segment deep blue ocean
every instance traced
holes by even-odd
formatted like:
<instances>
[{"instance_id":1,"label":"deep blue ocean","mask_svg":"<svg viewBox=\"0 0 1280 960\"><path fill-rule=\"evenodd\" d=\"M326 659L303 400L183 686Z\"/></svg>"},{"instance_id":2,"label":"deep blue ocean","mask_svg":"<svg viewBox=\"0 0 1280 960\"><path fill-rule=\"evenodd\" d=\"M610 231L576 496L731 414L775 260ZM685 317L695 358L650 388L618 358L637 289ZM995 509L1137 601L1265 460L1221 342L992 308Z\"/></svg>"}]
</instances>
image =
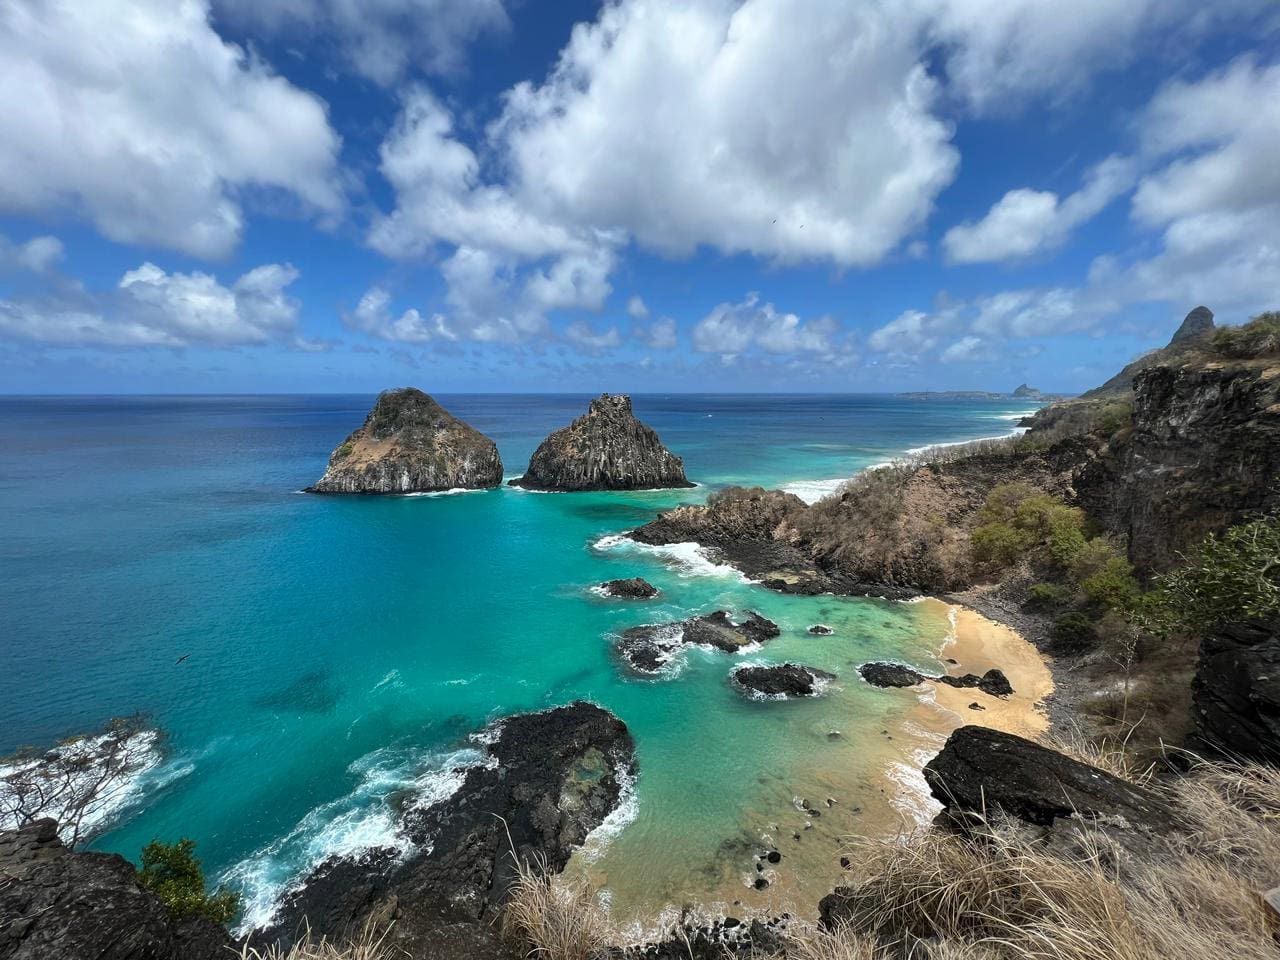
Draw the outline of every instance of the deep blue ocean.
<instances>
[{"instance_id":1,"label":"deep blue ocean","mask_svg":"<svg viewBox=\"0 0 1280 960\"><path fill-rule=\"evenodd\" d=\"M626 913L642 916L668 904L729 898L742 885L741 845L778 830L798 796L843 790L841 815L812 833L823 842L897 802L884 767L904 757L910 744L887 740L888 725L905 701L850 677L851 665L881 655L935 664L947 619L931 606L860 599L783 597L751 585L692 548L642 549L615 536L681 502L697 502L725 484L784 486L812 500L860 470L926 445L1007 434L1035 406L1022 401L916 400L880 395L636 395L633 408L684 461L696 490L651 493L533 494L510 488L446 496L320 498L297 492L322 474L329 453L367 415L372 396L301 396L0 398L0 753L98 727L110 717L145 711L165 736L163 752L95 846L134 857L150 839L194 838L208 874L244 892L247 923L265 918L281 890L327 854L398 841L386 797L404 787L446 792L457 779L450 770L480 755L469 737L495 717L587 697L617 712L636 735L640 774L624 810L595 838L579 864ZM783 625L783 637L741 658L694 649L658 681L630 678L612 656L610 636L621 628L718 609L758 610ZM445 407L497 441L509 477L518 475L540 439L585 410L587 396L440 395ZM827 668L848 679L820 701L747 702L725 682L735 662L791 658ZM638 573L664 590L654 604L607 602L588 589L601 580ZM781 881L749 904L773 907L795 887ZM837 628L832 637L812 638L804 629L819 620ZM809 859L833 859L815 839Z\"/></svg>"}]
</instances>

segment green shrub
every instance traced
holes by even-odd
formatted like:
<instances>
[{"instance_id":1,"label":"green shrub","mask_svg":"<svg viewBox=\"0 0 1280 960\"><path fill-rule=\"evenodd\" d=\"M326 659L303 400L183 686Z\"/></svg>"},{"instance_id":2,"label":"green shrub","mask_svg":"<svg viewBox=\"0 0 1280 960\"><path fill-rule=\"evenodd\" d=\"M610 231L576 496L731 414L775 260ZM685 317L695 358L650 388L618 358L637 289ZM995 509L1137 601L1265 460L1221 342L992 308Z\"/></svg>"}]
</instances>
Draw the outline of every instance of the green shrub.
<instances>
[{"instance_id":1,"label":"green shrub","mask_svg":"<svg viewBox=\"0 0 1280 960\"><path fill-rule=\"evenodd\" d=\"M1105 609L1122 611L1131 609L1137 601L1141 591L1128 560L1119 556L1114 556L1107 560L1101 569L1080 581L1081 591L1090 602Z\"/></svg>"},{"instance_id":2,"label":"green shrub","mask_svg":"<svg viewBox=\"0 0 1280 960\"><path fill-rule=\"evenodd\" d=\"M145 846L141 856L142 868L139 873L139 880L161 899L172 918L203 917L219 924L229 923L235 916L239 907L239 896L232 891L221 888L211 894L207 892L201 864L194 854L195 842L189 839L182 839L172 844L153 841Z\"/></svg>"},{"instance_id":3,"label":"green shrub","mask_svg":"<svg viewBox=\"0 0 1280 960\"><path fill-rule=\"evenodd\" d=\"M1121 430L1131 426L1133 421L1133 403L1127 399L1108 403L1095 413L1094 430L1109 437L1113 436Z\"/></svg>"},{"instance_id":4,"label":"green shrub","mask_svg":"<svg viewBox=\"0 0 1280 960\"><path fill-rule=\"evenodd\" d=\"M1035 583L1028 590L1028 604L1039 609L1050 609L1063 606L1071 599L1072 591L1064 585L1052 583Z\"/></svg>"},{"instance_id":5,"label":"green shrub","mask_svg":"<svg viewBox=\"0 0 1280 960\"><path fill-rule=\"evenodd\" d=\"M976 528L971 535L971 550L974 558L977 562L1001 569L1011 566L1027 553L1033 544L1033 540L1028 533L1003 522L994 522Z\"/></svg>"},{"instance_id":6,"label":"green shrub","mask_svg":"<svg viewBox=\"0 0 1280 960\"><path fill-rule=\"evenodd\" d=\"M335 454L335 459L342 459L348 457L352 452L355 446L349 440L340 445Z\"/></svg>"},{"instance_id":7,"label":"green shrub","mask_svg":"<svg viewBox=\"0 0 1280 960\"><path fill-rule=\"evenodd\" d=\"M1084 544L1084 512L1024 484L1012 483L997 486L992 490L979 514L979 524L971 534L971 546L975 561L1000 569L1007 567L1024 558L1039 562L1053 562L1065 567Z\"/></svg>"},{"instance_id":8,"label":"green shrub","mask_svg":"<svg viewBox=\"0 0 1280 960\"><path fill-rule=\"evenodd\" d=\"M1280 353L1280 312L1272 311L1259 315L1246 324L1221 328L1215 333L1212 343L1214 351L1225 356L1240 359L1250 359Z\"/></svg>"},{"instance_id":9,"label":"green shrub","mask_svg":"<svg viewBox=\"0 0 1280 960\"><path fill-rule=\"evenodd\" d=\"M1088 615L1079 611L1069 611L1056 618L1053 625L1053 638L1060 647L1072 651L1081 650L1093 646L1096 641L1096 633L1093 621Z\"/></svg>"}]
</instances>

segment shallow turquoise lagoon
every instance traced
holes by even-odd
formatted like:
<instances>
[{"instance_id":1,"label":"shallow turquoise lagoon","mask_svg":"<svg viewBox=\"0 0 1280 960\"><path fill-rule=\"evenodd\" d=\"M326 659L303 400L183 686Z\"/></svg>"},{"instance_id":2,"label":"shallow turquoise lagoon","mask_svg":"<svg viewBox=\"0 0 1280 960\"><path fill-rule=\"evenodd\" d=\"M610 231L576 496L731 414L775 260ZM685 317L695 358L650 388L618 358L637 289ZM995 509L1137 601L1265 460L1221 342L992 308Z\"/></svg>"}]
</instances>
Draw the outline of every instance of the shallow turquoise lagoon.
<instances>
[{"instance_id":1,"label":"shallow turquoise lagoon","mask_svg":"<svg viewBox=\"0 0 1280 960\"><path fill-rule=\"evenodd\" d=\"M6 526L0 549L0 751L99 726L108 717L145 710L168 736L163 761L139 783L134 802L95 846L133 856L151 838L195 838L208 871L243 890L250 919L261 919L286 883L327 854L397 841L386 797L407 786L447 792L452 768L477 757L471 735L499 716L589 697L621 715L637 740L640 775L624 811L594 838L579 867L608 887L620 912L641 916L667 904L750 899L750 844L785 841L783 867L833 858L838 831L894 802L887 729L907 701L857 681L852 665L886 655L930 664L945 633L945 619L926 606L854 599L785 597L759 589L690 548L644 549L612 536L729 483L783 485L812 497L838 479L915 447L1008 433L1030 407L1011 401L916 401L884 396L707 396L635 397L635 409L685 461L697 490L630 494L533 494L511 489L443 496L337 499L296 493L321 473L329 451L364 418L372 397L0 398L0 502ZM611 654L611 635L625 627L715 610L757 610L783 626L783 637L739 658L694 649L658 681L630 678ZM510 476L517 476L540 437L585 409L587 397L441 396L445 406L497 440ZM726 681L735 662L786 659L830 669L841 678L821 701L779 703L746 702ZM659 600L642 604L603 600L588 589L603 579L639 574L662 588ZM841 815L793 840L805 821L792 802L834 792ZM807 635L815 621L837 628L830 638ZM779 876L775 891L796 892Z\"/></svg>"}]
</instances>

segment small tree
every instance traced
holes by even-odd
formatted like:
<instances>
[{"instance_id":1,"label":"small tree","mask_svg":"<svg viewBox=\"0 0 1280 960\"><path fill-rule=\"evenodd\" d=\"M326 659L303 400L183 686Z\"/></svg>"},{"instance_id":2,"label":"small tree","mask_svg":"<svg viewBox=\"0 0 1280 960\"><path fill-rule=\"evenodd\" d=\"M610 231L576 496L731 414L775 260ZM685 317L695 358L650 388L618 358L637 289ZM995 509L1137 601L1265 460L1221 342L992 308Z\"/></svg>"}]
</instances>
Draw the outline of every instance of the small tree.
<instances>
[{"instance_id":1,"label":"small tree","mask_svg":"<svg viewBox=\"0 0 1280 960\"><path fill-rule=\"evenodd\" d=\"M221 888L211 894L207 892L201 863L195 855L195 842L189 839L181 839L175 843L169 844L154 840L143 849L141 857L142 868L138 876L143 885L152 890L164 903L171 917L176 920L192 917L203 917L219 924L228 924L235 916L239 907L239 897L235 892Z\"/></svg>"},{"instance_id":2,"label":"small tree","mask_svg":"<svg viewBox=\"0 0 1280 960\"><path fill-rule=\"evenodd\" d=\"M43 818L56 819L63 842L73 848L87 841L105 822L107 816L124 802L135 776L156 763L159 734L148 726L143 715L112 719L101 732L66 739L48 751L25 748L0 762L0 827L17 828Z\"/></svg>"}]
</instances>

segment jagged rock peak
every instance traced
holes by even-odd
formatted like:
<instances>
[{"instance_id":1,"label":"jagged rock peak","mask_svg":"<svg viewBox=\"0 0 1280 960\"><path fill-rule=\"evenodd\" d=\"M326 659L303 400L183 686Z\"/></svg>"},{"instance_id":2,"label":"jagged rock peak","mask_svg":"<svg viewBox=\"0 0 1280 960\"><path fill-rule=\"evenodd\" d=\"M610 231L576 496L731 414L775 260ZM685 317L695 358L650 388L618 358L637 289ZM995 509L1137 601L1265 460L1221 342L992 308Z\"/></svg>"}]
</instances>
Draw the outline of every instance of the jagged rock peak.
<instances>
[{"instance_id":1,"label":"jagged rock peak","mask_svg":"<svg viewBox=\"0 0 1280 960\"><path fill-rule=\"evenodd\" d=\"M1213 311L1202 305L1196 307L1187 314L1182 323L1171 339L1171 344L1202 337L1214 331L1215 327Z\"/></svg>"},{"instance_id":2,"label":"jagged rock peak","mask_svg":"<svg viewBox=\"0 0 1280 960\"><path fill-rule=\"evenodd\" d=\"M633 415L630 396L604 394L590 402L587 412L545 439L534 452L524 476L511 481L512 485L531 489L565 491L650 489L694 486L686 478L682 460L667 449L653 430Z\"/></svg>"},{"instance_id":3,"label":"jagged rock peak","mask_svg":"<svg viewBox=\"0 0 1280 960\"><path fill-rule=\"evenodd\" d=\"M324 475L308 492L322 493L390 494L494 487L501 483L503 466L494 441L443 409L432 397L414 387L383 391L364 423L333 451Z\"/></svg>"},{"instance_id":4,"label":"jagged rock peak","mask_svg":"<svg viewBox=\"0 0 1280 960\"><path fill-rule=\"evenodd\" d=\"M1038 399L1043 396L1042 391L1037 388L1032 387L1025 383L1021 384L1013 391L1012 396L1019 398L1025 398Z\"/></svg>"}]
</instances>

